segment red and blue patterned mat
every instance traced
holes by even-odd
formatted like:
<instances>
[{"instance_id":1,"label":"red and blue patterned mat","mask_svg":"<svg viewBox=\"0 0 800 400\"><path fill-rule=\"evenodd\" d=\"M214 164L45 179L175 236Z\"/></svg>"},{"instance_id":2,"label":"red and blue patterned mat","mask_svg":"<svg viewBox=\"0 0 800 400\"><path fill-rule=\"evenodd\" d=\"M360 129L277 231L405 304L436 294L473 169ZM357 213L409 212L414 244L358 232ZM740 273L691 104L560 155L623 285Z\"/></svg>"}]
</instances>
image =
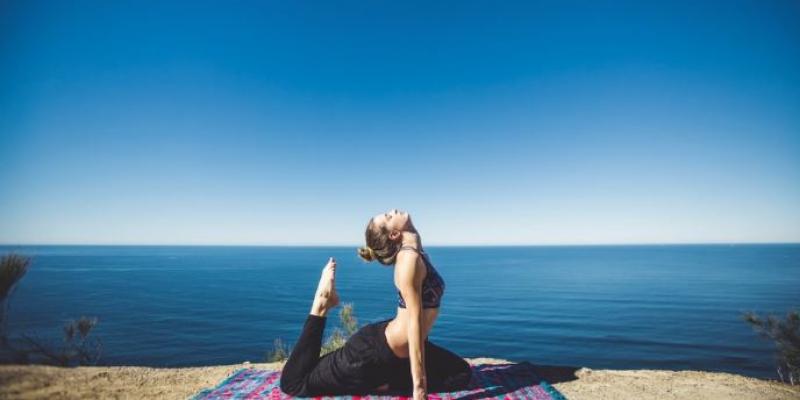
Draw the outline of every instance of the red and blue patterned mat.
<instances>
[{"instance_id":1,"label":"red and blue patterned mat","mask_svg":"<svg viewBox=\"0 0 800 400\"><path fill-rule=\"evenodd\" d=\"M442 392L427 394L430 400L458 399L463 400L488 399L508 399L567 400L564 396L536 373L532 364L525 362L520 363L492 364L472 365L472 378L468 387L464 390L456 392ZM232 399L269 399L273 400L302 399L283 393L279 386L281 372L246 368L239 370L214 388L204 390L194 396L191 400ZM411 399L411 397L375 393L370 395L336 396L319 396L305 399L324 400L398 400Z\"/></svg>"}]
</instances>

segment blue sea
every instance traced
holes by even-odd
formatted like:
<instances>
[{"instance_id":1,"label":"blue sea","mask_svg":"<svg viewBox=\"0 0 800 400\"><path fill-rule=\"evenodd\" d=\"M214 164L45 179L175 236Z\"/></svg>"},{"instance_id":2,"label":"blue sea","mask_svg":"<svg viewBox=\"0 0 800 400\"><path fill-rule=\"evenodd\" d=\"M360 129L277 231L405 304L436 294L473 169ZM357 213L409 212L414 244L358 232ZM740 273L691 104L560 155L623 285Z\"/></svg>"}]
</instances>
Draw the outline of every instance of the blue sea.
<instances>
[{"instance_id":1,"label":"blue sea","mask_svg":"<svg viewBox=\"0 0 800 400\"><path fill-rule=\"evenodd\" d=\"M761 338L740 317L746 311L784 316L790 309L800 307L800 244L763 245L549 246L519 247L425 247L447 284L440 317L429 339L465 357L494 357L540 364L613 369L686 369L733 372L756 377L775 377L773 344ZM337 286L342 302L352 302L360 325L394 316L397 296L391 268L358 260L355 247L231 247L85 246L2 246L0 252L14 251L34 257L29 271L18 286L10 302L9 331L12 337L24 334L59 340L64 321L85 315L99 318L93 334L103 342L102 365L193 366L262 361L277 337L292 346L308 313L321 269L330 255L338 259ZM328 333L339 324L335 312L328 322Z\"/></svg>"}]
</instances>

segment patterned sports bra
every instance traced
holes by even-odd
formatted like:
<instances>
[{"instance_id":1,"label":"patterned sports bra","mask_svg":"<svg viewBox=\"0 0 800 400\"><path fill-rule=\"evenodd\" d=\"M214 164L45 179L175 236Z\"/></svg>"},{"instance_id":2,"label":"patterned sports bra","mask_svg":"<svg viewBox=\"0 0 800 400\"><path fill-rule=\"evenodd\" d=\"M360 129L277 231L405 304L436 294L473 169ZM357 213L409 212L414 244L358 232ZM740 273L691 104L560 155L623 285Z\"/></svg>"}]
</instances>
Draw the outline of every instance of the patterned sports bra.
<instances>
[{"instance_id":1,"label":"patterned sports bra","mask_svg":"<svg viewBox=\"0 0 800 400\"><path fill-rule=\"evenodd\" d=\"M401 247L401 250L406 249L411 249L418 252L422 257L423 262L427 268L427 274L422 284L422 291L421 295L422 301L422 308L439 308L445 287L445 284L442 278L430 262L426 253L413 247L407 246L405 247ZM406 308L406 305L401 293L398 290L398 307L402 308Z\"/></svg>"}]
</instances>

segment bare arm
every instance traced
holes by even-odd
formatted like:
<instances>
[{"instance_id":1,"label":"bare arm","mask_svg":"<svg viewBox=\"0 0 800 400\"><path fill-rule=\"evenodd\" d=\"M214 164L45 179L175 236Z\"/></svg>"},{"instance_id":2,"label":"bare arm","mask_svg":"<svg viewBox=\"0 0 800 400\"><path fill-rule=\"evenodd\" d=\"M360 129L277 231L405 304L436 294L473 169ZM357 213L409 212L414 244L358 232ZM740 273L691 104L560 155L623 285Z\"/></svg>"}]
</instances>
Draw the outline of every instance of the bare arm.
<instances>
[{"instance_id":1,"label":"bare arm","mask_svg":"<svg viewBox=\"0 0 800 400\"><path fill-rule=\"evenodd\" d=\"M396 262L397 284L405 302L409 317L407 329L409 350L409 358L415 398L418 398L417 393L421 394L422 399L427 393L427 384L425 366L425 358L422 334L422 315L421 292L422 280L416 268L418 254L411 252L404 252L399 254Z\"/></svg>"}]
</instances>

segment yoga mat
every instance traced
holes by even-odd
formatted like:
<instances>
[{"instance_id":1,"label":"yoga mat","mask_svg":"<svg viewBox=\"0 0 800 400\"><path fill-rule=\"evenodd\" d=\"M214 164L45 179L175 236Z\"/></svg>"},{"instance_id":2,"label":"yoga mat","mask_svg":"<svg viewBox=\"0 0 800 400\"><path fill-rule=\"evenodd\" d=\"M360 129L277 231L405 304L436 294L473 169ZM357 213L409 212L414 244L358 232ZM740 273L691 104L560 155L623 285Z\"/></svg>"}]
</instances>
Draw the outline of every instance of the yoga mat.
<instances>
[{"instance_id":1,"label":"yoga mat","mask_svg":"<svg viewBox=\"0 0 800 400\"><path fill-rule=\"evenodd\" d=\"M532 364L525 362L520 363L492 364L472 365L472 379L465 391L429 393L427 397L431 400L449 400L504 399L567 400L564 396L547 382L536 374ZM195 395L191 400L246 399L267 399L274 400L297 399L332 400L402 400L411 398L406 396L377 393L366 395L296 397L283 393L280 389L280 371L261 370L250 368L243 368L235 372L213 389L206 389Z\"/></svg>"}]
</instances>

